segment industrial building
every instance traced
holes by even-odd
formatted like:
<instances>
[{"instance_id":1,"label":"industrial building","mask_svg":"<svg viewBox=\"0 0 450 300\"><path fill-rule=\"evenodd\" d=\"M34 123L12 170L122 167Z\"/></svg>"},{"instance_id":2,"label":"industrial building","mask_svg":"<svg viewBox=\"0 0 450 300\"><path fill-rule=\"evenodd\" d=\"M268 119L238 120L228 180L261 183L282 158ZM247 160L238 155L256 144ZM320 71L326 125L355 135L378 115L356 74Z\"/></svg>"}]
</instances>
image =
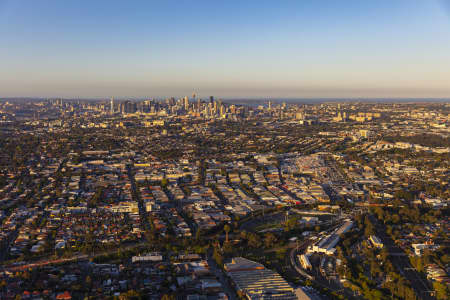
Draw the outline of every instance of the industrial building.
<instances>
[{"instance_id":1,"label":"industrial building","mask_svg":"<svg viewBox=\"0 0 450 300\"><path fill-rule=\"evenodd\" d=\"M240 257L233 258L231 263L227 263L224 267L228 276L237 290L242 292L250 300L292 300L297 299L294 289L277 273L269 269L266 269L262 264Z\"/></svg>"},{"instance_id":2,"label":"industrial building","mask_svg":"<svg viewBox=\"0 0 450 300\"><path fill-rule=\"evenodd\" d=\"M313 245L309 246L307 251L310 253L322 253L328 255L333 255L336 251L335 247L339 241L341 236L349 230L350 230L353 224L352 220L346 220L343 225L330 234L322 238L316 243Z\"/></svg>"}]
</instances>

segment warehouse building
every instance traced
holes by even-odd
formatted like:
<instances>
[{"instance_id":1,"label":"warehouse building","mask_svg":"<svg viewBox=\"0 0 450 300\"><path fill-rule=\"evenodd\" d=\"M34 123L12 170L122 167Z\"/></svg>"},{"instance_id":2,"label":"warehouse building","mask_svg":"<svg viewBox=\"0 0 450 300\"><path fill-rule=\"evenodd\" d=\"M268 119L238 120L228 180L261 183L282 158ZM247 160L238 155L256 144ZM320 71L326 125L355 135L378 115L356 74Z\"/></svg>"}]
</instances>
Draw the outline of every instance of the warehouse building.
<instances>
[{"instance_id":1,"label":"warehouse building","mask_svg":"<svg viewBox=\"0 0 450 300\"><path fill-rule=\"evenodd\" d=\"M242 292L250 300L292 300L297 299L294 289L277 273L269 269L266 269L262 264L240 257L232 258L232 262L225 264L225 269L233 284L237 290Z\"/></svg>"}]
</instances>

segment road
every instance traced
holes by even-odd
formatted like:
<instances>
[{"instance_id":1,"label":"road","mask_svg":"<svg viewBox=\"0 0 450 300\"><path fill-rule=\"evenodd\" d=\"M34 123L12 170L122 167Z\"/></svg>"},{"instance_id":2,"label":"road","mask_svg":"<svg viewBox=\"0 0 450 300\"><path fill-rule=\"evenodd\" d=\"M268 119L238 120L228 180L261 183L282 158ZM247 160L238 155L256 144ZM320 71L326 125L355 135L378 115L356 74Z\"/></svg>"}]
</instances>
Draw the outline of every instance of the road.
<instances>
[{"instance_id":1,"label":"road","mask_svg":"<svg viewBox=\"0 0 450 300\"><path fill-rule=\"evenodd\" d=\"M297 247L291 249L289 253L289 257L291 266L295 269L295 271L304 277L312 281L314 281L314 277L309 274L302 269L297 262L297 255L301 253L304 253L307 248L313 241L308 239L301 244Z\"/></svg>"},{"instance_id":2,"label":"road","mask_svg":"<svg viewBox=\"0 0 450 300\"><path fill-rule=\"evenodd\" d=\"M225 293L228 295L229 299L233 300L237 300L238 299L235 291L231 285L230 285L228 280L221 269L220 269L212 258L212 254L210 250L207 256L207 259L208 265L210 269L221 283Z\"/></svg>"},{"instance_id":3,"label":"road","mask_svg":"<svg viewBox=\"0 0 450 300\"><path fill-rule=\"evenodd\" d=\"M73 262L87 260L96 258L101 256L110 254L117 253L117 249L113 249L111 250L105 251L98 253L89 255L81 254L77 254L71 257L66 258L50 259L42 259L31 262L25 264L15 265L14 264L0 267L0 273L6 271L12 272L24 270L50 265L55 265L69 262ZM146 244L146 242L141 242L134 244L121 248L123 250L127 250L141 246Z\"/></svg>"},{"instance_id":4,"label":"road","mask_svg":"<svg viewBox=\"0 0 450 300\"><path fill-rule=\"evenodd\" d=\"M145 210L144 204L140 196L140 193L137 188L135 179L133 167L131 165L127 165L127 171L131 187L132 196L133 200L137 202L139 211L141 225L141 229L145 232L149 231L151 227Z\"/></svg>"},{"instance_id":5,"label":"road","mask_svg":"<svg viewBox=\"0 0 450 300\"><path fill-rule=\"evenodd\" d=\"M398 270L401 275L410 281L412 287L420 299L427 300L435 300L436 298L431 295L432 288L427 280L421 276L419 272L412 266L410 262L407 254L398 246L395 243L386 233L385 226L379 222L376 218L371 215L370 218L372 223L376 225L376 231L377 237L381 240L388 251L390 255L394 267Z\"/></svg>"}]
</instances>

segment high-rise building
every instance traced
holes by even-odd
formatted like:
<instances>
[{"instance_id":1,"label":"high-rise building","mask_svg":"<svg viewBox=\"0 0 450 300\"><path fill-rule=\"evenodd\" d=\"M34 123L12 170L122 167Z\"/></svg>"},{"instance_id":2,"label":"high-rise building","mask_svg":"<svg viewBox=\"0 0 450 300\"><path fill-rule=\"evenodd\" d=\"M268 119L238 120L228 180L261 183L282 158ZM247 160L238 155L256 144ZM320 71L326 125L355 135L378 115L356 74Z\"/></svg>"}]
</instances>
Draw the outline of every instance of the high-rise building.
<instances>
[{"instance_id":1,"label":"high-rise building","mask_svg":"<svg viewBox=\"0 0 450 300\"><path fill-rule=\"evenodd\" d=\"M187 112L189 109L189 100L188 96L185 96L184 99L184 107Z\"/></svg>"},{"instance_id":2,"label":"high-rise building","mask_svg":"<svg viewBox=\"0 0 450 300\"><path fill-rule=\"evenodd\" d=\"M136 102L132 102L128 100L124 102L122 102L123 108L122 112L125 113L135 113L137 110L137 104Z\"/></svg>"},{"instance_id":3,"label":"high-rise building","mask_svg":"<svg viewBox=\"0 0 450 300\"><path fill-rule=\"evenodd\" d=\"M111 97L110 104L110 113L113 114L114 114L114 101L113 97Z\"/></svg>"}]
</instances>

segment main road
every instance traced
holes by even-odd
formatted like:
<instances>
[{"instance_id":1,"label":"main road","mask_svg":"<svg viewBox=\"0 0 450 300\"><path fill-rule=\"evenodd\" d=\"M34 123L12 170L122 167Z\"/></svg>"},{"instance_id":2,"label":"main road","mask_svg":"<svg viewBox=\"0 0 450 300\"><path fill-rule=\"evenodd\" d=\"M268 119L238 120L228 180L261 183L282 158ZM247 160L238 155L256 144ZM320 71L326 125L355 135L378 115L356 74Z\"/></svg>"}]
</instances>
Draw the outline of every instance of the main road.
<instances>
[{"instance_id":1,"label":"main road","mask_svg":"<svg viewBox=\"0 0 450 300\"><path fill-rule=\"evenodd\" d=\"M420 274L411 264L408 255L405 251L395 244L395 243L386 233L384 225L379 222L376 218L371 215L370 218L371 222L376 225L376 233L388 251L391 258L392 263L402 276L409 280L413 289L419 298L425 300L435 300L436 298L432 296L433 291L428 281L420 275Z\"/></svg>"}]
</instances>

